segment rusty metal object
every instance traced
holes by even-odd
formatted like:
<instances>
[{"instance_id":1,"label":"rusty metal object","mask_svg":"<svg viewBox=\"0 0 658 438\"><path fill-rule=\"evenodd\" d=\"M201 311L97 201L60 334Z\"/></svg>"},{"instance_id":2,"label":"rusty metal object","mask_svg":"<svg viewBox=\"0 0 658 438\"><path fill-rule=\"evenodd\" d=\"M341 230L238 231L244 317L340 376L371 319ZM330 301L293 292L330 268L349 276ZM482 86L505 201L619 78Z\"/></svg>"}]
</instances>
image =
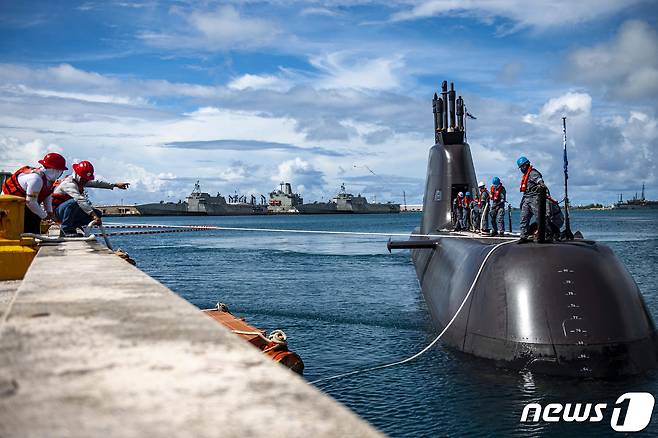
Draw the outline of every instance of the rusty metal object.
<instances>
[{"instance_id":1,"label":"rusty metal object","mask_svg":"<svg viewBox=\"0 0 658 438\"><path fill-rule=\"evenodd\" d=\"M296 353L289 351L285 334L281 337L272 336L283 332L279 331L275 331L268 337L265 331L256 328L248 324L243 318L239 318L230 313L226 305L219 302L216 308L203 310L203 312L260 350L266 355L276 362L301 375L303 374L304 364L301 358Z\"/></svg>"}]
</instances>

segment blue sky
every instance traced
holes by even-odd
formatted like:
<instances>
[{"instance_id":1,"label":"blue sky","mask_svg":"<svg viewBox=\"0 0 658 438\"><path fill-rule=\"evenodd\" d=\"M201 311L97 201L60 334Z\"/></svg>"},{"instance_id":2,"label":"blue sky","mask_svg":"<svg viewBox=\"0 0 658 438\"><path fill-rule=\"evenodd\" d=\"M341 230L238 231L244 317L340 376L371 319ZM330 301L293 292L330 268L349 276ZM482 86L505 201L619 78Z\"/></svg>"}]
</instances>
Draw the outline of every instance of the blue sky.
<instances>
[{"instance_id":1,"label":"blue sky","mask_svg":"<svg viewBox=\"0 0 658 438\"><path fill-rule=\"evenodd\" d=\"M285 179L308 200L327 199L344 183L352 190L380 200L400 201L404 190L410 203L422 200L427 153L432 141L431 97L443 79L454 81L470 112L479 118L467 127L479 179L487 180L500 175L516 203L519 174L513 163L519 154L527 155L545 175L555 193L561 194L561 116L568 116L573 202L614 201L621 191L628 198L646 182L649 196L658 199L656 157L658 142L658 6L655 1L629 0L534 1L508 0L302 1L140 1L0 2L0 167L9 170L34 161L47 150L62 151L70 161L91 160L102 178L133 182L131 192L94 191L92 198L100 202L176 200L185 196L198 178L205 191L227 193L267 193Z\"/></svg>"}]
</instances>

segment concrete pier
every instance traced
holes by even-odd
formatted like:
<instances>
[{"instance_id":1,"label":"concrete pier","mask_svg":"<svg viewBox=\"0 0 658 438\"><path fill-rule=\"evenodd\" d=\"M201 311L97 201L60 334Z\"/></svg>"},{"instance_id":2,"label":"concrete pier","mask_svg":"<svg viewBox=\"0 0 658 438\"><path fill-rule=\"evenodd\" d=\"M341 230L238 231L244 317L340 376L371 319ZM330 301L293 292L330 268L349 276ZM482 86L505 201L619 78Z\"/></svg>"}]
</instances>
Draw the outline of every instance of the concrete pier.
<instances>
[{"instance_id":1,"label":"concrete pier","mask_svg":"<svg viewBox=\"0 0 658 438\"><path fill-rule=\"evenodd\" d=\"M301 378L269 359L155 280L94 242L68 242L41 248L23 281L0 286L0 316L8 316L0 329L0 437L306 437L373 437L381 434L347 409L309 385ZM13 308L8 306L15 290Z\"/></svg>"}]
</instances>

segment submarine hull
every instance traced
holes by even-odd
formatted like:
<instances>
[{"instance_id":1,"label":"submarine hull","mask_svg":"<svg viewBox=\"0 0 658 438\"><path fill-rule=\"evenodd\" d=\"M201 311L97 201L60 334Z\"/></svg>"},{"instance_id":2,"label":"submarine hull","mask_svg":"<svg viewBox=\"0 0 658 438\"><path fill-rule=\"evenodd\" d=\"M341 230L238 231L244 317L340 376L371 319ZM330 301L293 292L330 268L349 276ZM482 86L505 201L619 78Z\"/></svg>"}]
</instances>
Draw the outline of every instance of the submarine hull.
<instances>
[{"instance_id":1,"label":"submarine hull","mask_svg":"<svg viewBox=\"0 0 658 438\"><path fill-rule=\"evenodd\" d=\"M445 344L460 351L495 361L501 367L530 370L553 375L605 378L638 374L654 369L658 364L658 340L654 324L636 284L624 266L607 246L590 241L578 241L543 244L530 243L519 245L514 242L498 247L483 265L484 258L494 247L493 242L471 238L439 238L434 248L413 249L412 255L423 294L437 329L442 330L454 316L472 286L473 290L455 320L441 339Z\"/></svg>"}]
</instances>

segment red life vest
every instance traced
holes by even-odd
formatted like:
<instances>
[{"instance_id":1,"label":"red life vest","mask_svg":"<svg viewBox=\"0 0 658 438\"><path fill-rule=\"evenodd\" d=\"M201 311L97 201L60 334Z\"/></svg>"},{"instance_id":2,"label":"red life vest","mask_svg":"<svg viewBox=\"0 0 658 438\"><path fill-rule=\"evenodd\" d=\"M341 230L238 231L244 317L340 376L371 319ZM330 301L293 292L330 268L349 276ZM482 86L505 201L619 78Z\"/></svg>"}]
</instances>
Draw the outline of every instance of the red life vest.
<instances>
[{"instance_id":1,"label":"red life vest","mask_svg":"<svg viewBox=\"0 0 658 438\"><path fill-rule=\"evenodd\" d=\"M486 188L482 188L481 190L480 188L480 192L477 197L478 207L482 207L483 200L482 199L482 195L485 191L486 193Z\"/></svg>"},{"instance_id":2,"label":"red life vest","mask_svg":"<svg viewBox=\"0 0 658 438\"><path fill-rule=\"evenodd\" d=\"M501 185L500 183L497 189L493 184L491 187L490 191L491 195L491 199L494 203L500 200L500 197L502 193L503 187L502 183Z\"/></svg>"},{"instance_id":3,"label":"red life vest","mask_svg":"<svg viewBox=\"0 0 658 438\"><path fill-rule=\"evenodd\" d=\"M39 169L28 166L24 166L19 169L10 177L5 181L2 187L3 194L18 196L26 198L27 194L18 181L18 175L33 173L39 174L42 180L42 187L37 198L38 203L41 203L52 193L53 187L48 185L48 181L44 173Z\"/></svg>"},{"instance_id":4,"label":"red life vest","mask_svg":"<svg viewBox=\"0 0 658 438\"><path fill-rule=\"evenodd\" d=\"M526 172L522 178L520 186L520 192L525 192L530 173L533 169L532 165L528 165L528 168Z\"/></svg>"},{"instance_id":5,"label":"red life vest","mask_svg":"<svg viewBox=\"0 0 658 438\"><path fill-rule=\"evenodd\" d=\"M456 207L458 208L462 208L463 206L463 199L459 197L458 197L454 199L456 199Z\"/></svg>"},{"instance_id":6,"label":"red life vest","mask_svg":"<svg viewBox=\"0 0 658 438\"><path fill-rule=\"evenodd\" d=\"M53 209L55 209L64 202L71 198L71 196L65 193L53 193L52 197L52 201ZM82 194L84 191L84 186L81 182L74 179L73 181L77 184L79 192ZM61 184L63 180L57 180L53 185L53 191Z\"/></svg>"}]
</instances>

